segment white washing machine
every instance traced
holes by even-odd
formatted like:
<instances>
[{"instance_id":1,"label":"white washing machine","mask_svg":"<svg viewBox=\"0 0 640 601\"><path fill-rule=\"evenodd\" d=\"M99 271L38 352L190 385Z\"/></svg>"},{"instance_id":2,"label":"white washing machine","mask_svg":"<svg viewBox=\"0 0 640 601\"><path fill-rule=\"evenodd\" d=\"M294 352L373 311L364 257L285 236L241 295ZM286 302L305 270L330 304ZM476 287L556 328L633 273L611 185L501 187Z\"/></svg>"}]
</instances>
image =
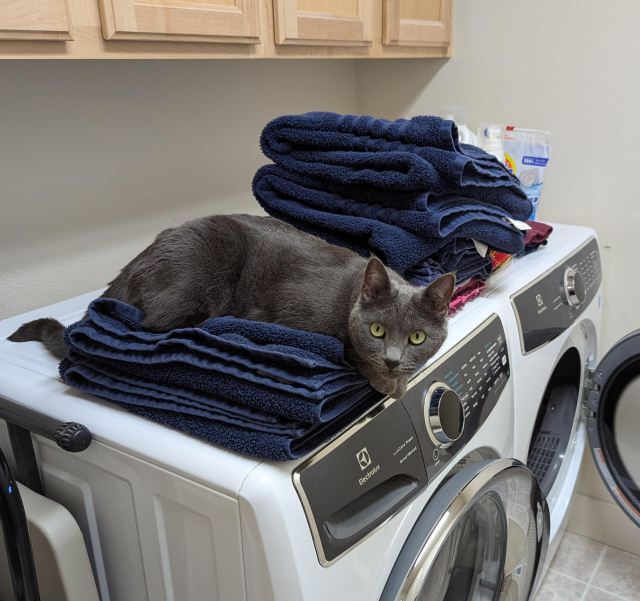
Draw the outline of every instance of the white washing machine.
<instances>
[{"instance_id":1,"label":"white washing machine","mask_svg":"<svg viewBox=\"0 0 640 601\"><path fill-rule=\"evenodd\" d=\"M509 336L514 378L514 456L532 469L548 502L550 513L550 539L547 567L553 557L568 521L585 445L593 442L598 466L619 504L638 522L640 508L637 483L640 472L640 447L637 434L640 427L640 396L634 405L628 393L620 414L635 428L633 436L627 424L617 444L618 433L608 426L597 406L607 372L602 366L597 367L597 355L602 313L602 274L597 235L592 229L554 224L554 230L546 247L514 261L510 267L497 274L485 291L487 297L498 302L508 314L504 323ZM616 411L617 396L612 394L607 414L611 420ZM633 335L613 348L638 346ZM602 437L609 441L609 448L627 450L606 452ZM637 366L625 373L624 387L632 381L630 374ZM606 464L614 454L617 458L609 469ZM612 379L618 368L610 367ZM623 360L632 363L638 360L631 357ZM616 390L621 392L623 385L618 382ZM622 481L628 493L623 494Z\"/></svg>"},{"instance_id":2,"label":"white washing machine","mask_svg":"<svg viewBox=\"0 0 640 601\"><path fill-rule=\"evenodd\" d=\"M0 322L0 408L5 416L27 414L34 429L46 434L33 437L45 494L69 509L82 530L102 601L264 601L468 599L504 599L526 601L540 577L548 540L549 517L545 500L531 471L513 459L513 377L505 325L512 313L489 299L476 300L451 320L449 338L437 356L415 376L405 397L400 402L387 398L332 441L298 462L269 463L241 456L135 416L104 401L69 388L58 379L57 364L38 343L11 344L6 339L22 322L49 315L68 324L80 318L94 293ZM64 450L38 424L54 421L84 423L94 438L87 450L73 454ZM3 449L10 448L5 431L0 437Z\"/></svg>"}]
</instances>

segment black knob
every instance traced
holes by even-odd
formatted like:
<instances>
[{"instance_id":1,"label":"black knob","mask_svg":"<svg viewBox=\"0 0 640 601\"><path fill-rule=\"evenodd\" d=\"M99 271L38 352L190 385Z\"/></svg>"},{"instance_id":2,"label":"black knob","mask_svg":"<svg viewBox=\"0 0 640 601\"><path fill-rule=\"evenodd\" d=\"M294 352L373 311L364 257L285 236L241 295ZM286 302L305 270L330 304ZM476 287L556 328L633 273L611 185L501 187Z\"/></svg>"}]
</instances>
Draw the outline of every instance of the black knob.
<instances>
[{"instance_id":1,"label":"black knob","mask_svg":"<svg viewBox=\"0 0 640 601\"><path fill-rule=\"evenodd\" d=\"M424 413L428 433L433 443L439 448L447 448L461 437L464 427L464 410L460 396L442 383L434 383L426 393L424 401Z\"/></svg>"},{"instance_id":2,"label":"black knob","mask_svg":"<svg viewBox=\"0 0 640 601\"><path fill-rule=\"evenodd\" d=\"M571 268L567 268L564 277L564 288L566 300L571 307L576 307L582 304L586 298L586 289L583 278L580 272L576 271Z\"/></svg>"},{"instance_id":3,"label":"black knob","mask_svg":"<svg viewBox=\"0 0 640 601\"><path fill-rule=\"evenodd\" d=\"M80 452L85 450L90 444L92 440L91 432L87 428L81 424L73 422L70 422L59 425L55 432L54 438L59 447L66 451L73 452Z\"/></svg>"}]
</instances>

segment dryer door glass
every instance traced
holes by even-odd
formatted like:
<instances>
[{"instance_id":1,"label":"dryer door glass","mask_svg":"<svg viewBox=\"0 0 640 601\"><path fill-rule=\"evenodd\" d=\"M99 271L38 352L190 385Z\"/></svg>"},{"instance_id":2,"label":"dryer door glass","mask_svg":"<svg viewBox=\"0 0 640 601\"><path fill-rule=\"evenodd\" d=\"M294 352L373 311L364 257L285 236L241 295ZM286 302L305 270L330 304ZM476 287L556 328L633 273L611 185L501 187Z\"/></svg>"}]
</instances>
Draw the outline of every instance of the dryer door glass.
<instances>
[{"instance_id":1,"label":"dryer door glass","mask_svg":"<svg viewBox=\"0 0 640 601\"><path fill-rule=\"evenodd\" d=\"M507 522L503 505L499 497L493 493L487 493L474 504L462 517L444 544L415 598L421 601L457 601L461 599L473 599L479 601L493 601L499 592L504 564L507 538Z\"/></svg>"},{"instance_id":2,"label":"dryer door glass","mask_svg":"<svg viewBox=\"0 0 640 601\"><path fill-rule=\"evenodd\" d=\"M473 464L455 475L433 496L416 522L396 562L381 597L381 601L501 601L527 601L534 590L546 555L549 531L549 518L545 500L531 471L515 460L490 460Z\"/></svg>"},{"instance_id":3,"label":"dryer door glass","mask_svg":"<svg viewBox=\"0 0 640 601\"><path fill-rule=\"evenodd\" d=\"M640 331L636 331L618 342L601 361L593 375L594 386L588 397L588 407L592 412L587 419L589 440L596 465L609 491L615 500L636 525L640 525Z\"/></svg>"}]
</instances>

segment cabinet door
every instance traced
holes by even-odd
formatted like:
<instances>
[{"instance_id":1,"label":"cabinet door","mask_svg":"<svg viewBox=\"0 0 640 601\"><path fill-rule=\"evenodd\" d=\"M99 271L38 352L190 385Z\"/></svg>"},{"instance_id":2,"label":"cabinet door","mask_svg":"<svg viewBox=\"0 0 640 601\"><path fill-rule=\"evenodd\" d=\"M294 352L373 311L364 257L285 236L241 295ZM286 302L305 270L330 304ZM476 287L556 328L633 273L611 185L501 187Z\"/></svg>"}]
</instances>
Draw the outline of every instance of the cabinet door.
<instances>
[{"instance_id":1,"label":"cabinet door","mask_svg":"<svg viewBox=\"0 0 640 601\"><path fill-rule=\"evenodd\" d=\"M0 0L0 40L73 40L69 8L67 0Z\"/></svg>"},{"instance_id":2,"label":"cabinet door","mask_svg":"<svg viewBox=\"0 0 640 601\"><path fill-rule=\"evenodd\" d=\"M384 45L415 46L448 46L451 41L452 0L384 0L383 41Z\"/></svg>"},{"instance_id":3,"label":"cabinet door","mask_svg":"<svg viewBox=\"0 0 640 601\"><path fill-rule=\"evenodd\" d=\"M99 0L103 27L103 35L105 39L188 41L206 41L222 43L240 43L255 44L259 43L259 30L258 19L259 15L258 0Z\"/></svg>"},{"instance_id":4,"label":"cabinet door","mask_svg":"<svg viewBox=\"0 0 640 601\"><path fill-rule=\"evenodd\" d=\"M371 43L373 26L373 0L274 0L276 44L326 45L366 45Z\"/></svg>"}]
</instances>

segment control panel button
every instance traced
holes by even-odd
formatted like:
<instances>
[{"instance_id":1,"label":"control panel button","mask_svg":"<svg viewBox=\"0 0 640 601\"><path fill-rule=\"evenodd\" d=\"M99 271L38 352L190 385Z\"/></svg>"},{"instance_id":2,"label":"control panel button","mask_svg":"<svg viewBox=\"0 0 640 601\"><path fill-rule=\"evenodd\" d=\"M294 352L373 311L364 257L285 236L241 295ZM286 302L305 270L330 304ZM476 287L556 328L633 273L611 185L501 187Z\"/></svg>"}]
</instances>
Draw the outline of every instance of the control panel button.
<instances>
[{"instance_id":1,"label":"control panel button","mask_svg":"<svg viewBox=\"0 0 640 601\"><path fill-rule=\"evenodd\" d=\"M566 300L571 307L576 307L584 303L586 296L586 289L583 277L580 272L571 268L567 268L564 275L564 290Z\"/></svg>"},{"instance_id":2,"label":"control panel button","mask_svg":"<svg viewBox=\"0 0 640 601\"><path fill-rule=\"evenodd\" d=\"M444 383L437 382L428 389L424 398L424 416L428 434L434 444L439 448L446 448L459 439L463 432L465 419L463 404L458 394L452 390Z\"/></svg>"}]
</instances>

